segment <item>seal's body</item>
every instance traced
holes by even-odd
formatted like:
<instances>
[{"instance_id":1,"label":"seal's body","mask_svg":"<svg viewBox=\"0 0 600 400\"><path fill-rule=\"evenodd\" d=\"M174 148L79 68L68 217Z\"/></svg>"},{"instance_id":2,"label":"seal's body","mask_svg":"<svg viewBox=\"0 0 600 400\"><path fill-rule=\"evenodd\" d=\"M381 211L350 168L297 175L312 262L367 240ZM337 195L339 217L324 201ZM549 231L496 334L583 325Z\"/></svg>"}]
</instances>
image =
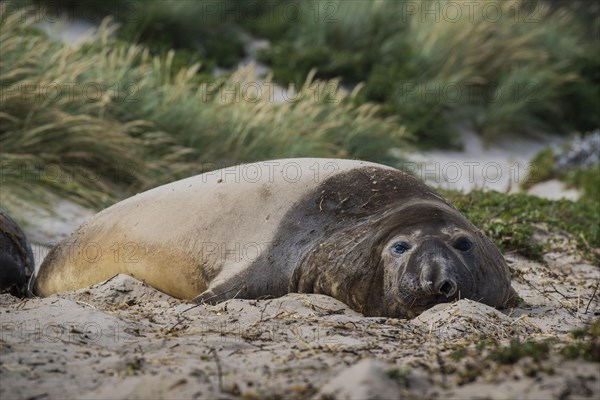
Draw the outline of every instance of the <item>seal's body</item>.
<instances>
[{"instance_id":1,"label":"seal's body","mask_svg":"<svg viewBox=\"0 0 600 400\"><path fill-rule=\"evenodd\" d=\"M507 266L495 246L442 198L418 180L390 167L360 161L325 159L285 159L248 164L214 171L161 186L122 201L96 215L51 251L44 261L34 282L34 292L42 296L88 286L120 273L129 274L164 292L180 298L216 302L232 298L276 297L291 292L320 293L333 296L366 315L412 317L434 304L458 298L469 298L500 307L514 295Z\"/></svg>"},{"instance_id":2,"label":"seal's body","mask_svg":"<svg viewBox=\"0 0 600 400\"><path fill-rule=\"evenodd\" d=\"M31 247L24 233L18 225L7 213L0 209L0 293L10 293L16 296L24 296L26 293L27 280L32 275L34 268L34 261Z\"/></svg>"}]
</instances>

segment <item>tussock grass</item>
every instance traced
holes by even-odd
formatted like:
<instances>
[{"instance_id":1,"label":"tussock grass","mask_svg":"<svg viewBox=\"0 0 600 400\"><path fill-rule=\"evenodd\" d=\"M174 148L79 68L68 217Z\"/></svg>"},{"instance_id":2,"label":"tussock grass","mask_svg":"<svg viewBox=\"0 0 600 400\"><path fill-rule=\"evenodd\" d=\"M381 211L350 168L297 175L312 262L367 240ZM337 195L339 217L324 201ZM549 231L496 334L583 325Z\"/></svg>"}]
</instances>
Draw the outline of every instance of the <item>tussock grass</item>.
<instances>
[{"instance_id":1,"label":"tussock grass","mask_svg":"<svg viewBox=\"0 0 600 400\"><path fill-rule=\"evenodd\" d=\"M198 57L212 65L218 65L231 68L235 66L238 60L244 56L244 47L239 36L240 30L239 26L233 22L240 17L233 16L228 17L227 10L236 10L239 6L236 0L223 0L207 2L171 0L152 1L136 0L128 3L134 14L131 18L126 18L118 34L123 40L145 43L156 53L167 51L172 48L179 49L190 49L191 53L185 52L188 57Z\"/></svg>"},{"instance_id":2,"label":"tussock grass","mask_svg":"<svg viewBox=\"0 0 600 400\"><path fill-rule=\"evenodd\" d=\"M337 92L338 82L313 81L311 74L302 87L297 88L293 100L275 103L270 95L272 84L254 79L252 68L247 68L217 82L204 81L197 73L200 64L178 69L172 66L177 53L171 51L164 57L152 56L146 47L119 43L109 37L106 20L93 43L70 47L57 43L37 31L30 20L23 21L21 12L6 16L2 7L0 32L0 84L2 88L0 122L2 206L14 212L24 200L48 205L52 196L57 195L94 207L101 207L138 191L203 171L206 164L221 166L270 158L309 156L360 158L394 164L390 149L404 144L407 133L395 118L378 118L378 107L371 104L355 105L352 96Z\"/></svg>"},{"instance_id":3,"label":"tussock grass","mask_svg":"<svg viewBox=\"0 0 600 400\"><path fill-rule=\"evenodd\" d=\"M248 11L242 14L240 8L255 5L256 0L222 0L200 1L162 0L158 1L136 0L75 0L18 0L29 3L29 8L46 7L53 15L63 13L72 18L98 23L106 16L112 16L119 27L116 36L123 41L143 44L149 48L151 53L164 56L171 49L178 49L176 64L187 65L190 60L203 61L204 66L214 67L216 65L229 68L234 67L239 59L244 55L244 48L239 34L241 30L239 24Z\"/></svg>"},{"instance_id":4,"label":"tussock grass","mask_svg":"<svg viewBox=\"0 0 600 400\"><path fill-rule=\"evenodd\" d=\"M121 39L148 44L153 54L166 55L170 47L178 48L173 64L177 67L203 59L203 74L217 64L232 67L243 55L244 30L269 38L274 46L261 57L272 66L278 82L303 85L310 70L317 67L319 79L342 78L344 83L355 84L363 81L366 88L355 98L360 102L380 102L382 114L398 116L424 147L458 145L454 126L470 125L488 140L507 135L542 130L554 132L595 130L600 122L596 111L600 106L600 59L596 32L600 22L599 5L580 1L571 2L518 0L512 1L485 0L475 3L464 0L419 0L410 2L391 0L345 0L321 1L305 0L274 2L266 0L216 0L208 3L170 0L155 2L133 0L125 3L104 2L100 14L114 13L123 16L118 34ZM49 3L83 10L87 0L76 3L63 0Z\"/></svg>"},{"instance_id":5,"label":"tussock grass","mask_svg":"<svg viewBox=\"0 0 600 400\"><path fill-rule=\"evenodd\" d=\"M543 256L555 246L551 239L536 240L535 235L539 228L551 235L559 233L568 235L568 241L574 244L580 257L600 266L600 203L595 199L581 199L575 202L567 200L547 200L523 193L509 195L501 192L475 190L466 194L452 190L439 190L448 200L476 226L480 227L485 234L492 239L503 252L515 252L533 260L543 262ZM560 247L564 252L566 247L563 242Z\"/></svg>"},{"instance_id":6,"label":"tussock grass","mask_svg":"<svg viewBox=\"0 0 600 400\"><path fill-rule=\"evenodd\" d=\"M176 171L180 157L189 151L175 144L167 134L158 131L148 121L138 120L119 121L113 114L114 99L111 94L117 97L123 93L110 92L107 83L101 79L89 79L90 67L104 57L102 53L84 60L82 49L73 49L56 44L34 30L29 23L20 23L20 15L2 16L2 26L0 32L0 82L1 88L0 135L1 153L0 164L2 189L0 201L3 207L16 212L28 202L48 207L56 196L64 197L84 205L96 208L108 205L123 195L153 185L154 178L159 180Z\"/></svg>"},{"instance_id":7,"label":"tussock grass","mask_svg":"<svg viewBox=\"0 0 600 400\"><path fill-rule=\"evenodd\" d=\"M516 132L520 133L542 129L557 131L573 128L588 129L594 117L573 112L572 104L600 105L593 95L598 84L587 70L597 63L597 39L589 38L569 7L551 7L544 1L533 2L519 1L510 2L485 0L476 4L462 1L418 1L414 2L372 1L332 1L336 21L312 17L315 4L306 1L302 19L297 26L278 32L285 35L264 58L273 65L276 79L297 80L306 69L318 66L321 76L341 76L347 81L365 81L364 101L383 101L385 112L399 115L409 128L417 132L423 144L445 145L452 142L451 122L469 123L488 140ZM454 13L458 6L461 11L457 18Z\"/></svg>"},{"instance_id":8,"label":"tussock grass","mask_svg":"<svg viewBox=\"0 0 600 400\"><path fill-rule=\"evenodd\" d=\"M560 91L577 78L572 61L581 49L577 44L577 37L570 27L575 24L572 17L565 9L550 13L550 8L540 1L533 15L525 14L525 4L519 4L522 15L515 15L515 3L503 2L490 2L500 9L501 17L496 21L488 20L481 11L474 13L474 20L463 17L454 22L444 19L436 23L424 22L412 17L407 33L410 38L412 54L411 62L420 70L414 79L426 86L431 83L440 82L442 87L455 83L462 87L461 94L454 102L451 96L440 96L440 102L433 105L450 109L464 108L463 114L470 119L482 134L488 138L526 129L544 127L547 113L560 113ZM488 93L481 96L476 95L481 91ZM423 101L421 95L414 101ZM440 2L442 7L449 2ZM472 97L468 89L475 93Z\"/></svg>"},{"instance_id":9,"label":"tussock grass","mask_svg":"<svg viewBox=\"0 0 600 400\"><path fill-rule=\"evenodd\" d=\"M226 162L247 161L285 156L290 157L312 156L367 159L392 164L395 160L388 151L392 146L404 145L407 135L406 130L398 124L396 118L377 118L378 107L372 104L357 105L350 101L352 96L339 91L337 81L313 82L311 73L302 87L295 89L291 87L295 100L274 104L268 93L272 86L268 81L257 82L250 68L238 71L215 93L215 106L210 110L220 123L207 126L205 120L198 120L199 128L212 129L209 139L223 137L227 153L217 147L207 148L212 157ZM262 96L252 99L253 93L262 93ZM256 91L244 90L255 86ZM195 136L190 135L188 139L193 140ZM250 81L252 86L244 85ZM237 100L240 96L246 100ZM237 133L232 135L227 132Z\"/></svg>"}]
</instances>

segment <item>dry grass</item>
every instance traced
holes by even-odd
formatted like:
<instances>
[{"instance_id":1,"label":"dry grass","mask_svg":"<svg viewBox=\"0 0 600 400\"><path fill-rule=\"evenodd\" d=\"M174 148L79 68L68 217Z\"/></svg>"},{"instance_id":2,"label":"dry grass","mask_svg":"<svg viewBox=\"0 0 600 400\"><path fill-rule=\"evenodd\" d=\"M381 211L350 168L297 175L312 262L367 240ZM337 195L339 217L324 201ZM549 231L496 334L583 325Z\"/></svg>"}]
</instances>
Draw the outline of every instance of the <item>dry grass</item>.
<instances>
[{"instance_id":1,"label":"dry grass","mask_svg":"<svg viewBox=\"0 0 600 400\"><path fill-rule=\"evenodd\" d=\"M0 34L0 83L2 87L0 121L0 141L2 152L0 163L2 187L1 200L3 209L18 210L27 202L48 206L54 196L61 196L91 207L101 207L113 202L121 195L152 185L152 179L176 172L179 168L178 162L188 151L174 144L172 139L163 132L157 132L150 122L140 120L120 121L111 113L114 100L101 79L85 79L92 65L99 62L103 54L83 61L80 49L61 47L34 31L30 23L20 24L19 15L6 17L2 14L3 24ZM102 97L95 96L101 91Z\"/></svg>"},{"instance_id":2,"label":"dry grass","mask_svg":"<svg viewBox=\"0 0 600 400\"><path fill-rule=\"evenodd\" d=\"M574 70L573 59L583 51L577 40L575 22L572 15L564 9L552 13L547 4L541 2L536 5L535 13L530 13L523 2L512 2L484 1L476 9L472 18L467 18L468 14L456 20L441 18L439 22L433 23L415 18L411 18L407 33L410 39L413 57L411 61L419 72L415 79L421 86L430 88L437 84L442 88L456 85L462 89L457 99L440 91L440 102L436 105L459 111L472 121L486 137L502 135L515 130L544 126L544 113L560 113L560 92L578 77ZM486 2L498 9L500 17L490 16L483 12ZM440 1L440 9L447 9L449 3L460 4L465 12L468 2ZM427 7L427 2L423 2L421 7Z\"/></svg>"},{"instance_id":3,"label":"dry grass","mask_svg":"<svg viewBox=\"0 0 600 400\"><path fill-rule=\"evenodd\" d=\"M71 47L56 42L34 29L31 18L23 21L21 13L6 14L2 5L0 40L0 84L2 88L0 123L2 206L11 211L18 210L22 201L48 205L52 196L57 195L94 207L104 206L132 193L202 171L205 165L225 165L263 159L299 156L352 157L390 163L395 161L388 150L404 144L405 130L394 118L376 118L377 107L369 104L358 106L346 95L337 91L338 83L315 81L310 76L294 98L283 102L274 102L270 94L272 86L269 82L256 80L251 67L240 71L218 82L203 82L197 73L199 65L175 70L173 66L174 52L169 52L166 57L153 57L143 46L125 45L110 38L106 21L100 28L94 42Z\"/></svg>"},{"instance_id":4,"label":"dry grass","mask_svg":"<svg viewBox=\"0 0 600 400\"><path fill-rule=\"evenodd\" d=\"M471 125L487 139L542 129L553 131L580 129L594 119L576 108L592 109L596 101L593 96L597 81L586 69L594 66L599 41L589 35L569 7L552 8L545 2L483 0L478 2L447 0L424 0L404 2L390 0L372 1L350 1L338 0L327 2L301 2L304 16L296 26L285 29L283 39L272 37L276 44L264 59L272 63L278 79L295 81L307 68L318 67L320 76L342 76L346 82L365 82L364 99L382 102L386 113L399 115L410 130L416 133L423 144L442 146L451 143L451 126L457 123ZM313 18L317 5L322 13L319 19ZM336 11L328 19L326 10Z\"/></svg>"}]
</instances>

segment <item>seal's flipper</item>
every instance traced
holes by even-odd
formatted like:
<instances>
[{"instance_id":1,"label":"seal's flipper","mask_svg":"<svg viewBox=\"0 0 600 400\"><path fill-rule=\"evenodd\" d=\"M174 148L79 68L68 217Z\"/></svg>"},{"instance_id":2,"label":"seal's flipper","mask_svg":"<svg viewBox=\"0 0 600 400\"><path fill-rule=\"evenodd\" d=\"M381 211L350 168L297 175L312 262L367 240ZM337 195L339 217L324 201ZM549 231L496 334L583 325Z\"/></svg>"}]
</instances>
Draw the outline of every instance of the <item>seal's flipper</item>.
<instances>
[{"instance_id":1,"label":"seal's flipper","mask_svg":"<svg viewBox=\"0 0 600 400\"><path fill-rule=\"evenodd\" d=\"M192 302L200 304L202 303L214 305L224 301L236 298L245 288L242 286L236 288L232 288L226 289L225 286L227 285L218 285L215 287L211 285L212 289L210 288L194 298Z\"/></svg>"},{"instance_id":2,"label":"seal's flipper","mask_svg":"<svg viewBox=\"0 0 600 400\"><path fill-rule=\"evenodd\" d=\"M210 285L206 290L192 300L193 302L198 303L216 304L228 300L236 298L247 298L247 283L238 275L221 273Z\"/></svg>"}]
</instances>

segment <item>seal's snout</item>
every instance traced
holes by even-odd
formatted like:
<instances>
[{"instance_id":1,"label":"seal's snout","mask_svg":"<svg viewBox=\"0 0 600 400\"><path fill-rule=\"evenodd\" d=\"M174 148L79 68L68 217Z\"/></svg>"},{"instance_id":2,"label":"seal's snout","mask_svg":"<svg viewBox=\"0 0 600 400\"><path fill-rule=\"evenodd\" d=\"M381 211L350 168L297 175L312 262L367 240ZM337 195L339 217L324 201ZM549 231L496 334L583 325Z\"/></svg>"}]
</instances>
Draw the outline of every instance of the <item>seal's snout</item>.
<instances>
[{"instance_id":1,"label":"seal's snout","mask_svg":"<svg viewBox=\"0 0 600 400\"><path fill-rule=\"evenodd\" d=\"M437 293L444 295L447 297L450 297L454 295L457 291L457 285L455 281L451 279L447 279L447 280L442 281L437 290Z\"/></svg>"},{"instance_id":2,"label":"seal's snout","mask_svg":"<svg viewBox=\"0 0 600 400\"><path fill-rule=\"evenodd\" d=\"M450 297L457 293L458 289L458 285L456 281L442 270L436 270L431 268L425 267L422 272L421 279L423 289L433 295L441 294L447 297Z\"/></svg>"},{"instance_id":3,"label":"seal's snout","mask_svg":"<svg viewBox=\"0 0 600 400\"><path fill-rule=\"evenodd\" d=\"M427 242L426 246L423 246L421 254L418 255L421 267L420 272L420 279L422 290L430 295L436 296L441 295L447 298L455 296L459 290L459 276L456 270L457 261L453 255L447 251L445 246L437 241L432 240Z\"/></svg>"}]
</instances>

